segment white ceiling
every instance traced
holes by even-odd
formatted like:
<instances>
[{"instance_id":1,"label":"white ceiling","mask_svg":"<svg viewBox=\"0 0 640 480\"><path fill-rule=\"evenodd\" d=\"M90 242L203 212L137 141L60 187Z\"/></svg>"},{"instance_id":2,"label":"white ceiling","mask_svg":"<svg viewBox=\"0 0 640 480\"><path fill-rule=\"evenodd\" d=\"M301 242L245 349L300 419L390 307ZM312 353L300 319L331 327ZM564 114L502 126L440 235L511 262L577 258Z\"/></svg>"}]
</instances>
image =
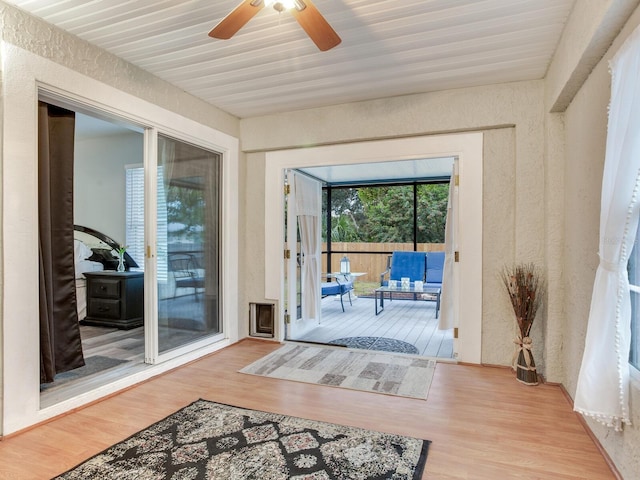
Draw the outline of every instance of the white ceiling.
<instances>
[{"instance_id":1,"label":"white ceiling","mask_svg":"<svg viewBox=\"0 0 640 480\"><path fill-rule=\"evenodd\" d=\"M320 52L289 13L279 14L272 9L263 9L230 40L214 40L206 34L241 1L239 0L5 0L126 60L240 118L355 101L486 84L543 78L575 0L314 0L315 5L342 38L342 44L326 52Z\"/></svg>"},{"instance_id":2,"label":"white ceiling","mask_svg":"<svg viewBox=\"0 0 640 480\"><path fill-rule=\"evenodd\" d=\"M299 168L298 170L319 180L325 184L336 185L348 185L374 183L409 182L424 180L448 180L451 175L454 161L454 157L439 157L435 158L382 162L366 164L352 164Z\"/></svg>"}]
</instances>

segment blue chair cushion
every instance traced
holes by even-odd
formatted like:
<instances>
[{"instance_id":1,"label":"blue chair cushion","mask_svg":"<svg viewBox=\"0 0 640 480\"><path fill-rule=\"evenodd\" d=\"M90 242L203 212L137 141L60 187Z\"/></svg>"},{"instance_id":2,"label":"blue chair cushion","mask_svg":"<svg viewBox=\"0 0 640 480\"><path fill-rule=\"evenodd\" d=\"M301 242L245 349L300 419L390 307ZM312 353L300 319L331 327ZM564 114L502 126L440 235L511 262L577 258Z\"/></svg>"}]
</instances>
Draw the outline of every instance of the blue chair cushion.
<instances>
[{"instance_id":1,"label":"blue chair cushion","mask_svg":"<svg viewBox=\"0 0 640 480\"><path fill-rule=\"evenodd\" d=\"M344 286L336 282L321 282L321 294L324 298L324 296L335 295L339 295L345 293Z\"/></svg>"},{"instance_id":2,"label":"blue chair cushion","mask_svg":"<svg viewBox=\"0 0 640 480\"><path fill-rule=\"evenodd\" d=\"M445 252L427 252L426 269L426 284L442 284L444 262L445 258Z\"/></svg>"},{"instance_id":3,"label":"blue chair cushion","mask_svg":"<svg viewBox=\"0 0 640 480\"><path fill-rule=\"evenodd\" d=\"M347 281L349 282L344 282L341 284L343 288L343 292L345 293L353 290L353 281Z\"/></svg>"},{"instance_id":4,"label":"blue chair cushion","mask_svg":"<svg viewBox=\"0 0 640 480\"><path fill-rule=\"evenodd\" d=\"M399 281L404 277L409 277L412 282L417 280L424 281L425 275L426 252L400 251L396 251L392 253L390 279Z\"/></svg>"}]
</instances>

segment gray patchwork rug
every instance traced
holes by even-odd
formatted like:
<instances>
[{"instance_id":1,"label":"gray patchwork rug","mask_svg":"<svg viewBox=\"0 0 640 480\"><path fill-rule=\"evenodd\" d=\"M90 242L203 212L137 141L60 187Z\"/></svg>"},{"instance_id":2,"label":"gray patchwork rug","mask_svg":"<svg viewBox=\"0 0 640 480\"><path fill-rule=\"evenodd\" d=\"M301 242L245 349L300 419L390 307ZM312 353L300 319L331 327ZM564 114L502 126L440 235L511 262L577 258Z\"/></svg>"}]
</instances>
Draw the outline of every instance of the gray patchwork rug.
<instances>
[{"instance_id":1,"label":"gray patchwork rug","mask_svg":"<svg viewBox=\"0 0 640 480\"><path fill-rule=\"evenodd\" d=\"M310 346L294 344L287 344L239 371L243 373L303 382L422 399L426 399L432 380L436 364L434 359L404 355L394 355L386 353L356 351L345 348Z\"/></svg>"}]
</instances>

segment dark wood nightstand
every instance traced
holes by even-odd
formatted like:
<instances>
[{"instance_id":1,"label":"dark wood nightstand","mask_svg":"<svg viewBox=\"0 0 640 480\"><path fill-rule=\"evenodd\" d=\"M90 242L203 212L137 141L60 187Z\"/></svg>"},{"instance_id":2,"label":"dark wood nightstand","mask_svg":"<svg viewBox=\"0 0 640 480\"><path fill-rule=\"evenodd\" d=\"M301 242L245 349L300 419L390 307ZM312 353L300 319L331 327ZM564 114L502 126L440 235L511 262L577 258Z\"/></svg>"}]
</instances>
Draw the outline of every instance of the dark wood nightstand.
<instances>
[{"instance_id":1,"label":"dark wood nightstand","mask_svg":"<svg viewBox=\"0 0 640 480\"><path fill-rule=\"evenodd\" d=\"M80 323L88 325L105 326L128 329L143 325L144 317L144 272L119 272L109 271L84 272L86 278L87 312L86 318Z\"/></svg>"}]
</instances>

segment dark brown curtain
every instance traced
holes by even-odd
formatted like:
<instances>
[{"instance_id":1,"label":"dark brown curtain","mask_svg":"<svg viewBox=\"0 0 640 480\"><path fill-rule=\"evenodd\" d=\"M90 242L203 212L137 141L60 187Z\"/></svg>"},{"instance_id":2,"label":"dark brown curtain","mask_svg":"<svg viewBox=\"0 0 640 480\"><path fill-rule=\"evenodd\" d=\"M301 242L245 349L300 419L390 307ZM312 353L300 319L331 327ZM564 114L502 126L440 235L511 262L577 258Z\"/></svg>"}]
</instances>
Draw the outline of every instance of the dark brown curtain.
<instances>
[{"instance_id":1,"label":"dark brown curtain","mask_svg":"<svg viewBox=\"0 0 640 480\"><path fill-rule=\"evenodd\" d=\"M41 383L52 383L56 374L84 366L84 361L76 306L73 224L73 181L75 112L39 101L38 120L39 192L39 244L40 282L39 286L40 322Z\"/></svg>"}]
</instances>

